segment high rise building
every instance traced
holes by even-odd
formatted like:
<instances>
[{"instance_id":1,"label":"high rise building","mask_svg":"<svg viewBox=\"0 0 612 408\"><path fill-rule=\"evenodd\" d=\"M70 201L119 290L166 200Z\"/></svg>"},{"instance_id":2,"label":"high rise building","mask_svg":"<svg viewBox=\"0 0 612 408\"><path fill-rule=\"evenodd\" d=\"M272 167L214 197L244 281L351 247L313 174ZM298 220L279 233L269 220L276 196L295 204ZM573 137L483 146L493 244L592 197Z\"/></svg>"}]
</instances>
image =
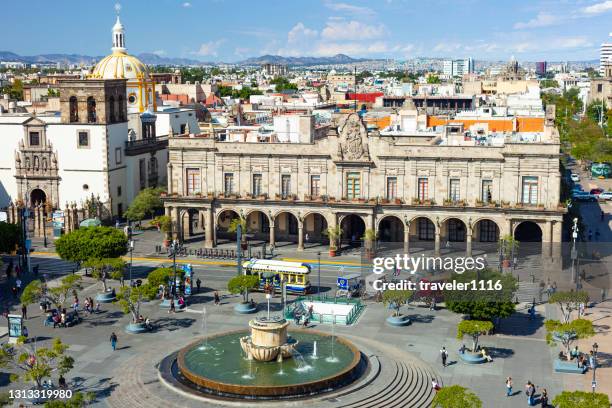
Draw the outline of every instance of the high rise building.
<instances>
[{"instance_id":1,"label":"high rise building","mask_svg":"<svg viewBox=\"0 0 612 408\"><path fill-rule=\"evenodd\" d=\"M536 62L536 75L542 77L540 76L545 76L547 71L547 62L545 61L539 61L541 62Z\"/></svg>"},{"instance_id":2,"label":"high rise building","mask_svg":"<svg viewBox=\"0 0 612 408\"><path fill-rule=\"evenodd\" d=\"M602 43L600 51L600 65L599 72L601 76L605 76L605 66L607 61L612 61L612 33L610 33L609 36L611 39L609 42Z\"/></svg>"},{"instance_id":3,"label":"high rise building","mask_svg":"<svg viewBox=\"0 0 612 408\"><path fill-rule=\"evenodd\" d=\"M472 58L465 58L467 59L447 60L443 60L443 72L445 76L451 77L462 76L466 74L474 73L474 63Z\"/></svg>"}]
</instances>

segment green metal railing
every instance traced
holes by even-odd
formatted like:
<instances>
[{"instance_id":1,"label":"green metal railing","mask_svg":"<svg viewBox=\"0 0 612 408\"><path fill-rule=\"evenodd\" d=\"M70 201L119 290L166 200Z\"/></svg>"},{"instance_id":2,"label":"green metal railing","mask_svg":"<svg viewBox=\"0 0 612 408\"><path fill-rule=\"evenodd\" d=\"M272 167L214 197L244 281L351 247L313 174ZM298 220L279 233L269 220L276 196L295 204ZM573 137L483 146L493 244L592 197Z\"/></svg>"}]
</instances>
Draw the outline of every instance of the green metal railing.
<instances>
[{"instance_id":1,"label":"green metal railing","mask_svg":"<svg viewBox=\"0 0 612 408\"><path fill-rule=\"evenodd\" d=\"M300 310L300 314L304 314L307 309L304 304L305 301L314 302L319 302L329 304L353 305L350 312L346 315L338 314L333 314L313 313L310 319L313 322L324 324L337 324L350 325L356 322L359 316L365 308L365 304L360 299L320 296L301 296L296 299L294 303L288 307L285 312L285 318L290 319L294 319L296 310Z\"/></svg>"}]
</instances>

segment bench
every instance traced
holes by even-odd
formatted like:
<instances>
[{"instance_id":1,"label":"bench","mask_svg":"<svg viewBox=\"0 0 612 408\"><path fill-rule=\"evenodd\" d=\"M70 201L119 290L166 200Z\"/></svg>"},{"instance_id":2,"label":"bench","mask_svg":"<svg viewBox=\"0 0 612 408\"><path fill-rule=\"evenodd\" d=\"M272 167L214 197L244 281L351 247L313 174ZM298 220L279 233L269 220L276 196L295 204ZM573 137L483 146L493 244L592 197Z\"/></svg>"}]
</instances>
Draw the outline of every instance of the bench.
<instances>
[{"instance_id":1,"label":"bench","mask_svg":"<svg viewBox=\"0 0 612 408\"><path fill-rule=\"evenodd\" d=\"M589 369L585 366L583 367L578 367L576 361L565 361L556 359L554 363L554 372L566 373L583 374Z\"/></svg>"},{"instance_id":2,"label":"bench","mask_svg":"<svg viewBox=\"0 0 612 408\"><path fill-rule=\"evenodd\" d=\"M469 364L481 364L487 362L486 358L483 357L481 353L475 353L468 351L463 352L465 353L460 353L458 354L461 359L465 362Z\"/></svg>"}]
</instances>

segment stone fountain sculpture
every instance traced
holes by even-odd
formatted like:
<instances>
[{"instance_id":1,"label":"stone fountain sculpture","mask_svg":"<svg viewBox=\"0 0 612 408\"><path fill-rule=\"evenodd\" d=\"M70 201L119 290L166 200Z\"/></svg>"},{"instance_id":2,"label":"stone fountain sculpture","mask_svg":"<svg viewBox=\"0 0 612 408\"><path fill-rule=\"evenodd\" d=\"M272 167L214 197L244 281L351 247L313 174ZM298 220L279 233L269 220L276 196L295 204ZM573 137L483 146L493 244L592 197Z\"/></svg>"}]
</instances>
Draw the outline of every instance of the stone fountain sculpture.
<instances>
[{"instance_id":1,"label":"stone fountain sculpture","mask_svg":"<svg viewBox=\"0 0 612 408\"><path fill-rule=\"evenodd\" d=\"M272 361L276 359L291 357L297 342L287 336L287 328L289 324L286 319L275 317L268 318L264 317L259 317L250 321L251 335L240 338L240 343L243 350L247 355L249 359L254 359L258 361Z\"/></svg>"}]
</instances>

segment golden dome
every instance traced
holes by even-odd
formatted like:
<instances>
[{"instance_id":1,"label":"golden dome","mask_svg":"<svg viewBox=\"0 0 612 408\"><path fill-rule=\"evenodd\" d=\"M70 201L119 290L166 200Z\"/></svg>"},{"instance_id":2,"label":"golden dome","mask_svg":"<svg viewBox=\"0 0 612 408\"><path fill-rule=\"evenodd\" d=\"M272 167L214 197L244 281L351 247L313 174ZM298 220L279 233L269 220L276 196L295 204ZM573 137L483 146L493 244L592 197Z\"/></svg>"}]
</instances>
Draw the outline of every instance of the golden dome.
<instances>
[{"instance_id":1,"label":"golden dome","mask_svg":"<svg viewBox=\"0 0 612 408\"><path fill-rule=\"evenodd\" d=\"M116 51L110 55L102 59L95 67L90 77L96 79L125 79L148 80L150 76L148 68L139 59L124 52Z\"/></svg>"}]
</instances>

